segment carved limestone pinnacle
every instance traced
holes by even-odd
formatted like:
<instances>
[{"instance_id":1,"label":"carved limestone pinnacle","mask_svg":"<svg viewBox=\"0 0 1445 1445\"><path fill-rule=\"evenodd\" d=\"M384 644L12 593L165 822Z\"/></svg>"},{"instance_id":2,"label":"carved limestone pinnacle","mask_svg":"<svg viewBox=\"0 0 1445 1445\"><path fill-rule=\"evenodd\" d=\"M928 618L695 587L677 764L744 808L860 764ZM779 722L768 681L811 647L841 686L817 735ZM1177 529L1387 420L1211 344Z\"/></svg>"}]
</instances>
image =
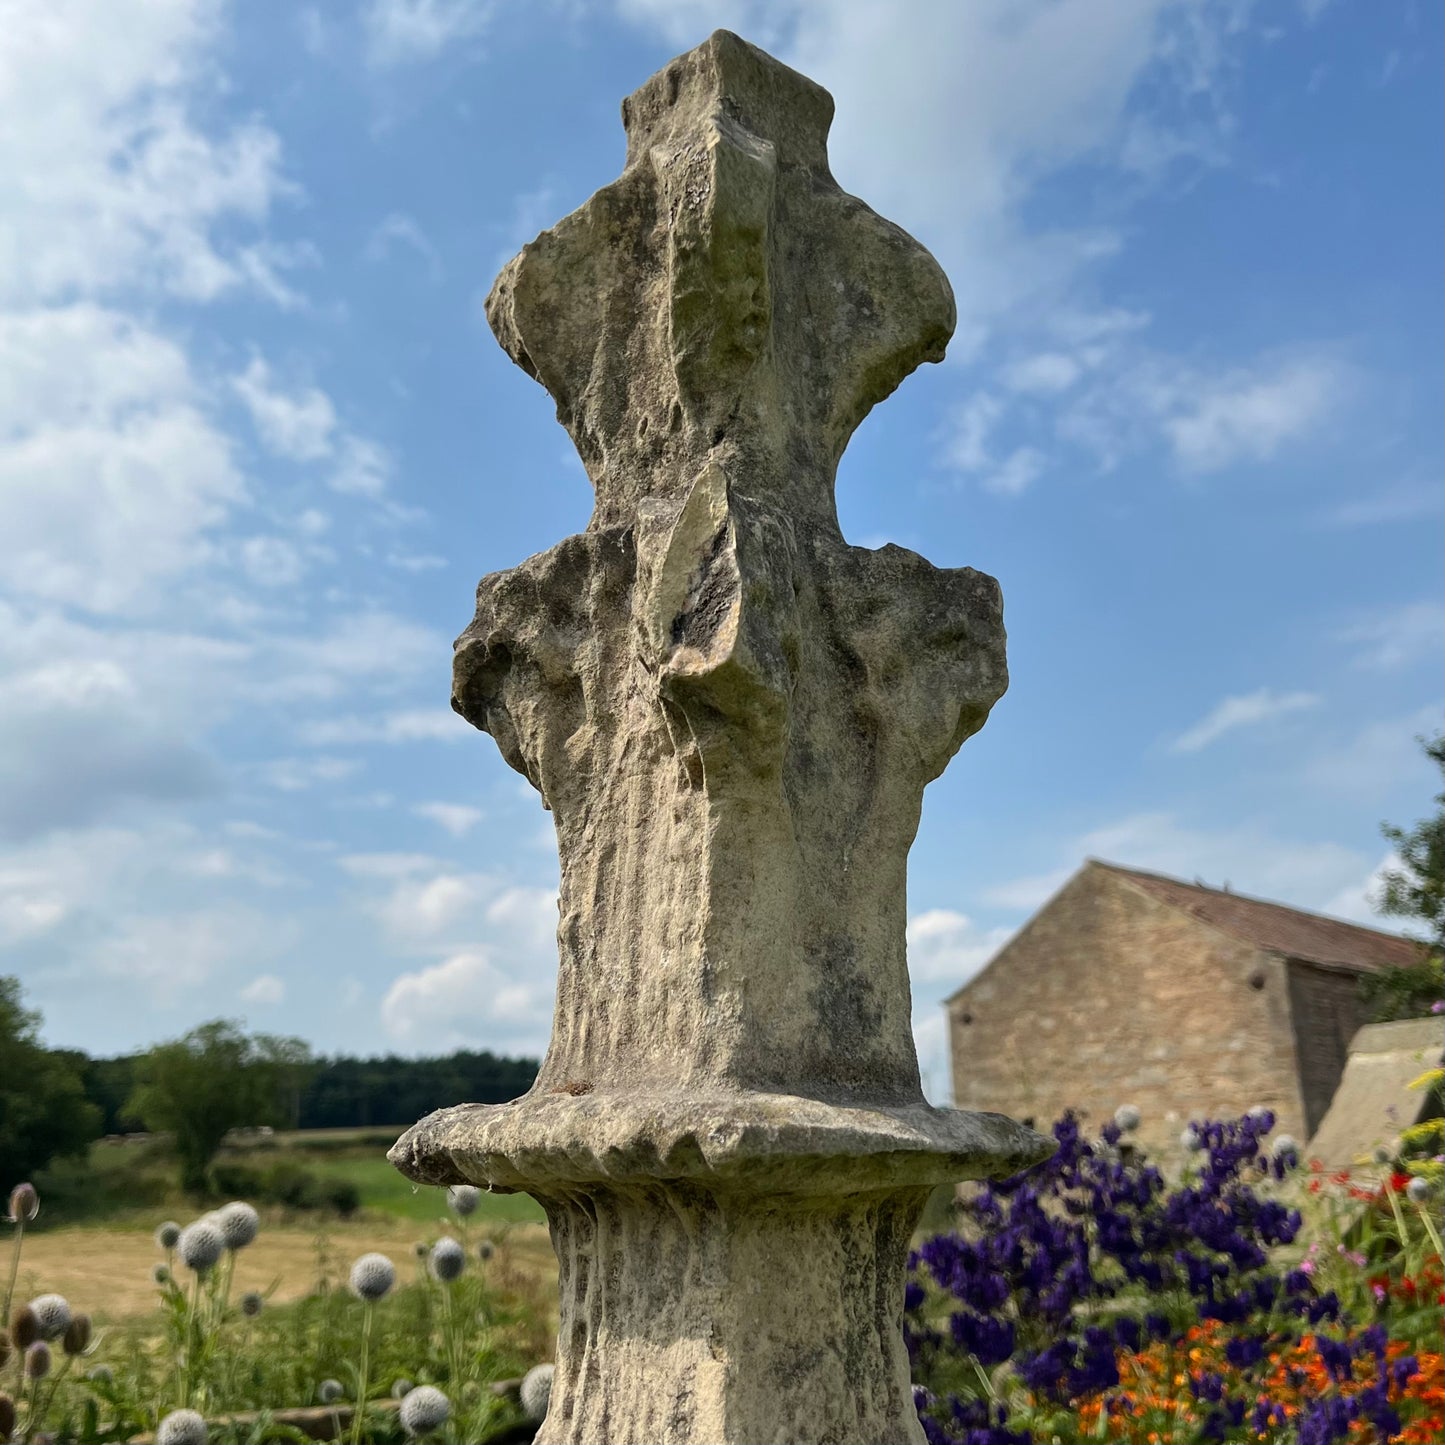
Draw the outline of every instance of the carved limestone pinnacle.
<instances>
[{"instance_id":1,"label":"carved limestone pinnacle","mask_svg":"<svg viewBox=\"0 0 1445 1445\"><path fill-rule=\"evenodd\" d=\"M985 719L1007 684L999 587L974 569L940 570L906 549L849 547L836 522L834 472L852 430L921 362L941 359L955 321L951 288L928 251L833 182L825 150L833 102L819 86L722 30L623 101L628 157L621 177L526 247L501 273L486 308L498 340L552 395L597 493L588 530L479 585L476 616L456 644L453 702L532 783L555 818L561 864L558 989L553 1038L534 1089L511 1105L445 1109L408 1131L390 1157L412 1179L532 1192L546 1208L561 1268L561 1329L551 1405L538 1442L921 1442L900 1334L904 1253L929 1188L940 1182L1016 1171L1049 1153L1049 1141L1003 1117L931 1108L923 1099L912 1036L905 950L906 864L926 786Z\"/></svg>"}]
</instances>

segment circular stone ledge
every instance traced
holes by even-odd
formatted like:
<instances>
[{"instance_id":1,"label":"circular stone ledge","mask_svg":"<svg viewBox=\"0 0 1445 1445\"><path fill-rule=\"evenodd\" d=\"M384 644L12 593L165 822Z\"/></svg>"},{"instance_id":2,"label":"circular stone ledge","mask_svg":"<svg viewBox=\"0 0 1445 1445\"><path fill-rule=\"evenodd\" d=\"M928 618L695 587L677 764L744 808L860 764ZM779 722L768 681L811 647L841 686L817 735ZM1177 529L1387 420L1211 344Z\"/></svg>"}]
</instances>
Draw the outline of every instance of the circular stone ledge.
<instances>
[{"instance_id":1,"label":"circular stone ledge","mask_svg":"<svg viewBox=\"0 0 1445 1445\"><path fill-rule=\"evenodd\" d=\"M687 1181L715 1188L803 1196L833 1196L903 1187L927 1187L969 1178L1009 1176L1051 1156L1055 1142L1003 1115L935 1108L925 1103L880 1107L837 1105L807 1097L758 1093L698 1095L596 1092L583 1095L528 1095L505 1105L463 1105L435 1112L406 1131L387 1156L403 1174L419 1183L447 1186L466 1182L498 1192L567 1192L580 1185Z\"/></svg>"}]
</instances>

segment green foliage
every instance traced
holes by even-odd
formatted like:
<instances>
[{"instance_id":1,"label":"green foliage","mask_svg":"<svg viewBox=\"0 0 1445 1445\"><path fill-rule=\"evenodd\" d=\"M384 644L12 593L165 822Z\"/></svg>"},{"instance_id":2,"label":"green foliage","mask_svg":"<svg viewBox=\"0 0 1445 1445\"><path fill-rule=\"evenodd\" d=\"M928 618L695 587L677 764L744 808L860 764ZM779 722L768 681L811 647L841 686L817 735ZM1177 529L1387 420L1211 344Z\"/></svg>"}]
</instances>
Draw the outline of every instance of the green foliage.
<instances>
[{"instance_id":1,"label":"green foliage","mask_svg":"<svg viewBox=\"0 0 1445 1445\"><path fill-rule=\"evenodd\" d=\"M293 1210L330 1210L344 1218L356 1212L361 1203L360 1190L352 1180L320 1174L291 1159L281 1159L259 1167L222 1160L213 1165L210 1181L219 1196L248 1199L257 1203L277 1204Z\"/></svg>"},{"instance_id":2,"label":"green foliage","mask_svg":"<svg viewBox=\"0 0 1445 1445\"><path fill-rule=\"evenodd\" d=\"M298 1126L304 1128L363 1127L407 1123L433 1111L459 1102L504 1103L526 1092L535 1080L538 1067L536 1059L499 1057L489 1052L460 1051L445 1057L416 1059L393 1057L363 1059L339 1057L319 1062L299 1102Z\"/></svg>"},{"instance_id":3,"label":"green foliage","mask_svg":"<svg viewBox=\"0 0 1445 1445\"><path fill-rule=\"evenodd\" d=\"M1372 1023L1418 1018L1428 1014L1433 1003L1445 996L1445 959L1434 953L1417 965L1391 968L1361 976L1358 987Z\"/></svg>"},{"instance_id":4,"label":"green foliage","mask_svg":"<svg viewBox=\"0 0 1445 1445\"><path fill-rule=\"evenodd\" d=\"M39 1015L24 1008L19 980L0 976L0 1193L5 1193L55 1158L81 1153L100 1132L100 1111L85 1098L81 1079L70 1057L46 1050L38 1040Z\"/></svg>"},{"instance_id":5,"label":"green foliage","mask_svg":"<svg viewBox=\"0 0 1445 1445\"><path fill-rule=\"evenodd\" d=\"M344 1392L337 1409L350 1411L360 1392L367 1309L343 1285L347 1262L335 1258L324 1238L318 1241L318 1289L303 1300L283 1306L266 1305L256 1317L246 1317L233 1297L228 1259L200 1279L181 1269L158 1284L159 1308L154 1325L114 1332L103 1343L104 1376L95 1379L87 1368L70 1373L43 1423L62 1438L87 1445L123 1441L154 1428L159 1418L182 1404L216 1418L260 1409L260 1420L220 1427L212 1441L274 1441L309 1438L289 1427L268 1423L265 1411L317 1404L318 1385L326 1378L342 1381ZM401 1285L373 1307L373 1326L367 1346L364 1439L372 1445L396 1445L404 1439L395 1411L383 1408L397 1379L439 1386L453 1403L453 1417L439 1439L445 1442L484 1442L518 1423L518 1407L489 1390L493 1381L518 1375L536 1361L539 1343L538 1301L503 1293L474 1262L461 1278L443 1286L418 1268L415 1282Z\"/></svg>"},{"instance_id":6,"label":"green foliage","mask_svg":"<svg viewBox=\"0 0 1445 1445\"><path fill-rule=\"evenodd\" d=\"M125 1111L144 1122L148 1129L172 1134L184 1188L197 1194L206 1191L208 1169L228 1132L234 1128L284 1123L294 1116L296 1101L310 1063L309 1049L301 1040L264 1035L247 1036L232 1021L216 1020L200 1026L178 1040L157 1045L135 1061L135 1088Z\"/></svg>"},{"instance_id":7,"label":"green foliage","mask_svg":"<svg viewBox=\"0 0 1445 1445\"><path fill-rule=\"evenodd\" d=\"M1382 825L1382 832L1399 854L1402 866L1385 874L1379 912L1416 921L1428 928L1432 948L1445 952L1445 790L1435 796L1436 812L1407 830L1387 824ZM1427 755L1440 770L1445 783L1445 732L1431 740L1419 739Z\"/></svg>"},{"instance_id":8,"label":"green foliage","mask_svg":"<svg viewBox=\"0 0 1445 1445\"><path fill-rule=\"evenodd\" d=\"M1428 1014L1432 1004L1445 997L1445 956L1445 789L1435 796L1436 811L1409 830L1382 823L1382 834L1393 846L1402 863L1383 874L1381 896L1375 908L1383 915L1405 919L1420 925L1427 936L1430 956L1417 966L1391 969L1361 978L1360 991L1372 1023ZM1445 782L1445 732L1431 740L1419 739L1427 756L1440 769Z\"/></svg>"}]
</instances>

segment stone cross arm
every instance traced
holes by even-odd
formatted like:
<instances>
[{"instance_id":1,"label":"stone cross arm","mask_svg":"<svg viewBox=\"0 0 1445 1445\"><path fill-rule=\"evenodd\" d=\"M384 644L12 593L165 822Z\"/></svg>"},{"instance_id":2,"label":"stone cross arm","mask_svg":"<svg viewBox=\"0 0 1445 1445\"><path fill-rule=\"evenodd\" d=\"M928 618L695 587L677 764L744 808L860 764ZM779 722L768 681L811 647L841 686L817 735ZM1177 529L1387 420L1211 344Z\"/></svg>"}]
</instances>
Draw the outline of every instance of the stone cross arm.
<instances>
[{"instance_id":1,"label":"stone cross arm","mask_svg":"<svg viewBox=\"0 0 1445 1445\"><path fill-rule=\"evenodd\" d=\"M629 144L623 175L526 247L501 273L486 307L494 331L511 356L550 391L596 487L598 524L626 523L646 496L674 496L689 484L707 458L729 441L749 452L756 487L788 497L791 509L832 515L832 473L854 428L917 364L941 359L956 320L952 292L940 266L912 237L839 188L827 168L826 137L834 106L825 90L725 30L674 62L622 103Z\"/></svg>"}]
</instances>

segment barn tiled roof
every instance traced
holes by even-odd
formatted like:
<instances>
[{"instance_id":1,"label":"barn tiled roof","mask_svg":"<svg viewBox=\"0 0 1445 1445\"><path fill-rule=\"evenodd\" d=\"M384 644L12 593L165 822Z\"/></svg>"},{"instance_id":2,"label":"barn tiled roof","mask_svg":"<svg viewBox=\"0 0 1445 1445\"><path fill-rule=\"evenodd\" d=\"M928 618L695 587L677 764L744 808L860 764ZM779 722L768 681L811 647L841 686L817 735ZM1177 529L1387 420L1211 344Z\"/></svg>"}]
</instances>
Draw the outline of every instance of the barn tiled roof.
<instances>
[{"instance_id":1,"label":"barn tiled roof","mask_svg":"<svg viewBox=\"0 0 1445 1445\"><path fill-rule=\"evenodd\" d=\"M1411 939L1283 905L1092 859L1088 863L1123 877L1152 896L1250 944L1276 954L1317 963L1369 971L1416 964L1422 959L1423 945Z\"/></svg>"}]
</instances>

